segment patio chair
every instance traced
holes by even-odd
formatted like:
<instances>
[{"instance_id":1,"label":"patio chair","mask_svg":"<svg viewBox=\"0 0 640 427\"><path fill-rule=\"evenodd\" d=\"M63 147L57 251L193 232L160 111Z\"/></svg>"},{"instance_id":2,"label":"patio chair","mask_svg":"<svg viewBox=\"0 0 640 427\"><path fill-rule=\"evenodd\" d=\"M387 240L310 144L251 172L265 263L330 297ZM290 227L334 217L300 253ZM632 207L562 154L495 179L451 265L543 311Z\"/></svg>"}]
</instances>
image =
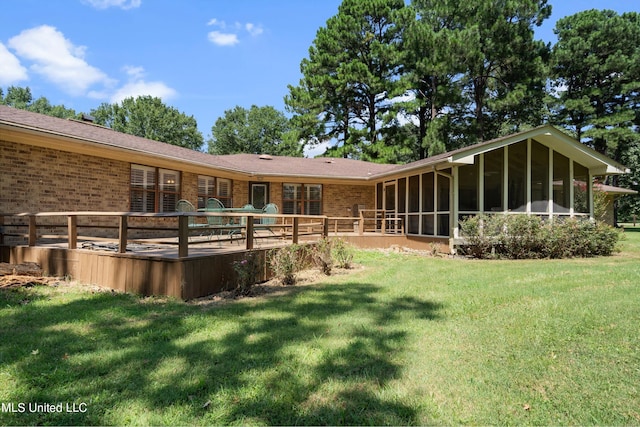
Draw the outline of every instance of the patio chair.
<instances>
[{"instance_id":1,"label":"patio chair","mask_svg":"<svg viewBox=\"0 0 640 427\"><path fill-rule=\"evenodd\" d=\"M260 224L265 228L269 230L272 234L276 235L271 226L277 222L277 217L262 217L260 220ZM270 203L266 205L262 209L263 214L277 214L279 211L278 206L274 203Z\"/></svg>"},{"instance_id":2,"label":"patio chair","mask_svg":"<svg viewBox=\"0 0 640 427\"><path fill-rule=\"evenodd\" d=\"M255 209L253 205L251 204L245 204L242 208L242 210L245 210L249 212L253 212ZM240 220L240 224L242 225L246 225L246 223L247 217L241 217Z\"/></svg>"},{"instance_id":3,"label":"patio chair","mask_svg":"<svg viewBox=\"0 0 640 427\"><path fill-rule=\"evenodd\" d=\"M197 212L193 204L187 200L181 198L176 204L176 212ZM188 218L188 225L189 229L192 229L206 227L207 224L201 224L196 222L196 217L190 216Z\"/></svg>"},{"instance_id":4,"label":"patio chair","mask_svg":"<svg viewBox=\"0 0 640 427\"><path fill-rule=\"evenodd\" d=\"M207 225L211 227L211 231L210 236L217 235L219 240L219 236L226 234L226 230L219 227L228 225L226 217L220 216L207 216ZM224 208L223 203L219 200L215 198L209 198L206 203L205 212L221 212Z\"/></svg>"}]
</instances>

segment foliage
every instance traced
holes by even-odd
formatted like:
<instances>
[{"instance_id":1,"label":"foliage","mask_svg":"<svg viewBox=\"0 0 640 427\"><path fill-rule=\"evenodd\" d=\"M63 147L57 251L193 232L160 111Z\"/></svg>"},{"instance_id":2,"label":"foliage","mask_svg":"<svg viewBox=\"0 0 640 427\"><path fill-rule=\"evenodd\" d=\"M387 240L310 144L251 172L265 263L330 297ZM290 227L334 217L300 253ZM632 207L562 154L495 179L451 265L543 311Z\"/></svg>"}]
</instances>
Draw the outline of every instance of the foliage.
<instances>
[{"instance_id":1,"label":"foliage","mask_svg":"<svg viewBox=\"0 0 640 427\"><path fill-rule=\"evenodd\" d=\"M332 256L336 265L340 268L348 269L351 268L354 256L354 249L352 245L347 242L343 239L338 238L334 238L332 241L332 246L331 250Z\"/></svg>"},{"instance_id":2,"label":"foliage","mask_svg":"<svg viewBox=\"0 0 640 427\"><path fill-rule=\"evenodd\" d=\"M289 121L283 113L270 106L260 107L253 105L248 109L238 106L233 109L225 111L224 116L217 119L212 129L212 137L208 142L208 149L211 154L229 154L242 153L265 154L302 157L304 145L299 142L300 138L297 132L291 130Z\"/></svg>"},{"instance_id":3,"label":"foliage","mask_svg":"<svg viewBox=\"0 0 640 427\"><path fill-rule=\"evenodd\" d=\"M339 7L338 14L328 20L326 26L319 29L309 52L309 58L302 61L301 66L303 77L297 87L289 86L290 94L285 100L289 110L305 118L306 129L323 130L323 135L316 135L317 140L339 139L333 154L376 161L387 161L387 150L396 151L380 138L379 122L390 108L389 96L395 92L396 77L400 64L400 53L398 49L403 29L401 16L407 8L402 0L345 0ZM313 125L314 117L318 122Z\"/></svg>"},{"instance_id":4,"label":"foliage","mask_svg":"<svg viewBox=\"0 0 640 427\"><path fill-rule=\"evenodd\" d=\"M308 258L306 247L296 244L292 244L285 247L272 249L268 253L268 259L269 265L276 277L280 279L282 284L287 286L296 284L296 278L295 273L304 269Z\"/></svg>"},{"instance_id":5,"label":"foliage","mask_svg":"<svg viewBox=\"0 0 640 427\"><path fill-rule=\"evenodd\" d=\"M34 100L29 87L24 88L13 86L8 87L6 96L0 87L0 105L6 105L16 108L60 118L78 118L79 116L73 109L69 109L61 105L55 106L51 105L48 99L44 97L40 97Z\"/></svg>"},{"instance_id":6,"label":"foliage","mask_svg":"<svg viewBox=\"0 0 640 427\"><path fill-rule=\"evenodd\" d=\"M311 251L311 258L315 265L319 268L322 273L326 275L330 275L334 264L334 260L332 254L332 250L333 244L331 239L327 238L322 238L313 245Z\"/></svg>"},{"instance_id":7,"label":"foliage","mask_svg":"<svg viewBox=\"0 0 640 427\"><path fill-rule=\"evenodd\" d=\"M605 256L612 254L620 238L619 232L603 222L569 218L565 219L557 218L552 222L543 220L537 216L519 215L480 215L464 219L460 224L461 234L468 242L464 249L470 255L477 258L485 258L502 257L510 259L555 258Z\"/></svg>"},{"instance_id":8,"label":"foliage","mask_svg":"<svg viewBox=\"0 0 640 427\"><path fill-rule=\"evenodd\" d=\"M160 98L149 96L140 96L135 98L131 97L125 99L119 104L111 104L103 103L97 109L90 111L97 123L117 131L194 150L199 150L203 144L202 134L198 130L195 118L180 112L173 107L166 106Z\"/></svg>"},{"instance_id":9,"label":"foliage","mask_svg":"<svg viewBox=\"0 0 640 427\"><path fill-rule=\"evenodd\" d=\"M558 37L558 41L553 47L551 61L552 81L556 104L553 109L553 121L574 132L578 140L588 144L598 151L620 161L626 144L638 145L638 136L633 130L633 123L638 120L633 111L638 105L638 86L640 82L640 14L633 12L618 15L615 11L591 9L558 20L554 31Z\"/></svg>"},{"instance_id":10,"label":"foliage","mask_svg":"<svg viewBox=\"0 0 640 427\"><path fill-rule=\"evenodd\" d=\"M238 296L244 296L249 295L254 284L259 280L262 263L258 252L254 251L246 251L241 260L232 262L233 268L237 276L236 286L234 290Z\"/></svg>"}]
</instances>

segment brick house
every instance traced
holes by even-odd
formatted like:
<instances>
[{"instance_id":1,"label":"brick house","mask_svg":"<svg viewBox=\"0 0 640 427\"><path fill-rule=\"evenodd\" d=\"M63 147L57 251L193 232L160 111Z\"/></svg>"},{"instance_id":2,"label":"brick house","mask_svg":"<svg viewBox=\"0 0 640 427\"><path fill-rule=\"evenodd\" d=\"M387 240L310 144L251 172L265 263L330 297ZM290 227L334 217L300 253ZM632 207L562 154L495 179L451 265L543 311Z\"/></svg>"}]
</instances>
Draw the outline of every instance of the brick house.
<instances>
[{"instance_id":1,"label":"brick house","mask_svg":"<svg viewBox=\"0 0 640 427\"><path fill-rule=\"evenodd\" d=\"M294 158L248 154L216 156L117 132L88 122L60 119L0 105L0 213L71 211L165 212L174 210L178 199L185 199L202 208L208 197L216 197L229 207L239 207L249 203L259 207L267 203L277 203L281 213L342 217L355 216L359 209L382 209L402 222L406 236L451 243L458 233L458 219L480 213L522 213L552 217L565 216L593 217L593 188L578 183L593 182L594 177L628 172L625 167L583 145L551 126L545 126L403 165L378 164L342 158Z\"/></svg>"}]
</instances>

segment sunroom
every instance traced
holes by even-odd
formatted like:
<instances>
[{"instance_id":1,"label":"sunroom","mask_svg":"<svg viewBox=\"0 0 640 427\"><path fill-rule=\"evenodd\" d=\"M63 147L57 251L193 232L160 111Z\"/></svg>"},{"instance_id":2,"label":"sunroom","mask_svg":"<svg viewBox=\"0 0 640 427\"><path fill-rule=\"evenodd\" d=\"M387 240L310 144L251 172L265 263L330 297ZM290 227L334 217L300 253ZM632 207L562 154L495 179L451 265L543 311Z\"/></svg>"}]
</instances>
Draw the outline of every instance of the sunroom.
<instances>
[{"instance_id":1,"label":"sunroom","mask_svg":"<svg viewBox=\"0 0 640 427\"><path fill-rule=\"evenodd\" d=\"M593 185L594 178L629 172L625 167L582 144L550 126L543 126L532 130L468 147L413 163L397 169L378 181L376 187L377 209L384 211L387 218L398 218L404 225L404 232L410 236L422 236L437 239L457 239L459 221L471 215L486 214L523 214L543 216L551 220L560 217L579 217L592 218L594 214ZM389 226L393 226L394 221L388 221Z\"/></svg>"}]
</instances>

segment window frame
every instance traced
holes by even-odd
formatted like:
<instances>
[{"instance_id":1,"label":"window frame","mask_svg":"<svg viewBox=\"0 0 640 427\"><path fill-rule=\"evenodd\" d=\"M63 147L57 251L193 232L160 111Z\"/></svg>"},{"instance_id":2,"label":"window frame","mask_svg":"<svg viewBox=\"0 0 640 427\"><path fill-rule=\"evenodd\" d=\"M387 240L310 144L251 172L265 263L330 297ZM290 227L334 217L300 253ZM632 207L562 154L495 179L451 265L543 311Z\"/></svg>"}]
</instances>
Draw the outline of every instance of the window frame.
<instances>
[{"instance_id":1,"label":"window frame","mask_svg":"<svg viewBox=\"0 0 640 427\"><path fill-rule=\"evenodd\" d=\"M130 165L129 196L129 208L131 212L154 213L167 212L174 212L176 203L181 197L181 189L182 175L181 171L144 165L131 163ZM134 182L134 170L143 171L144 177L141 184ZM141 194L142 205L141 206L142 210L136 210L133 205L135 198L135 194ZM163 209L163 202L165 198L170 199L175 199L171 210L167 210ZM171 182L163 182L163 178L167 175L175 175L175 181ZM153 201L153 212L148 209L149 205L149 196ZM148 177L153 176L153 182L148 184ZM175 187L172 190L171 186Z\"/></svg>"},{"instance_id":2,"label":"window frame","mask_svg":"<svg viewBox=\"0 0 640 427\"><path fill-rule=\"evenodd\" d=\"M323 209L323 188L322 184L287 183L282 183L282 199L283 213L288 214L311 215L322 215ZM285 198L287 191L285 191L285 186L294 186L294 190L293 192L294 198ZM318 213L309 213L306 211L310 210L311 203L319 203L319 209ZM319 189L318 193L320 197L319 199L309 197L314 193L311 187L318 187ZM293 212L289 212L287 205L290 203L293 207Z\"/></svg>"}]
</instances>

